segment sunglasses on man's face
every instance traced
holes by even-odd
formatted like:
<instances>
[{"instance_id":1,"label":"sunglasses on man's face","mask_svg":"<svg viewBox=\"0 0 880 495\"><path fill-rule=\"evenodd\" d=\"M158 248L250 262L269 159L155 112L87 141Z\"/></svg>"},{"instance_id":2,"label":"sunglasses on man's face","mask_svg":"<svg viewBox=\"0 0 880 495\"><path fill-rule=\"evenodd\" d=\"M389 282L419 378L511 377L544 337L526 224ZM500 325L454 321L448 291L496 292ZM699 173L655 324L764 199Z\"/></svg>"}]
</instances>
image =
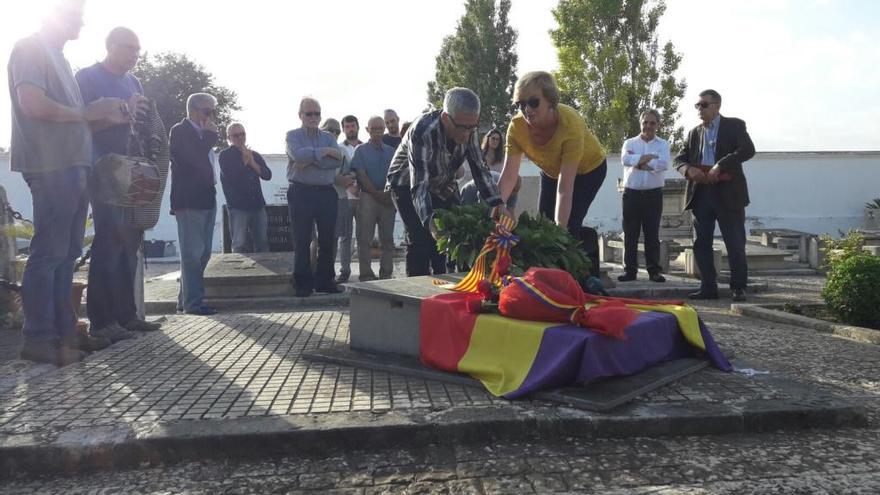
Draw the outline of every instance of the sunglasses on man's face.
<instances>
[{"instance_id":1,"label":"sunglasses on man's face","mask_svg":"<svg viewBox=\"0 0 880 495\"><path fill-rule=\"evenodd\" d=\"M704 109L715 103L716 102L711 102L702 101L698 102L694 105L695 109Z\"/></svg>"},{"instance_id":2,"label":"sunglasses on man's face","mask_svg":"<svg viewBox=\"0 0 880 495\"><path fill-rule=\"evenodd\" d=\"M516 102L515 105L520 111L525 112L526 106L530 107L534 109L538 108L540 105L540 98L529 98L531 99Z\"/></svg>"},{"instance_id":3,"label":"sunglasses on man's face","mask_svg":"<svg viewBox=\"0 0 880 495\"><path fill-rule=\"evenodd\" d=\"M321 117L321 112L319 111L310 111L308 112L303 112L303 115L307 117Z\"/></svg>"}]
</instances>

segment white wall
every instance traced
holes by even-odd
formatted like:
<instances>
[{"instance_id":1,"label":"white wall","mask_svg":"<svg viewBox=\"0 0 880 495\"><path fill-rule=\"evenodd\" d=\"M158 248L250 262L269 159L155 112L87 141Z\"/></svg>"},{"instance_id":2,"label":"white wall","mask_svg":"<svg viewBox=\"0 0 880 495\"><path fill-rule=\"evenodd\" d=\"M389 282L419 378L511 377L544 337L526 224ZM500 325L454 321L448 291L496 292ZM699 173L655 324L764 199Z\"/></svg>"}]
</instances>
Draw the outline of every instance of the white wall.
<instances>
[{"instance_id":1,"label":"white wall","mask_svg":"<svg viewBox=\"0 0 880 495\"><path fill-rule=\"evenodd\" d=\"M788 228L815 233L835 233L861 226L864 203L880 196L880 152L787 153L761 153L745 164L752 203L747 209L747 228L766 227ZM616 188L616 179L622 175L618 155L609 155L607 178L588 214L587 223L598 227L600 231L620 230L620 196ZM12 205L26 217L32 217L29 190L19 174L10 172L8 154L0 154L0 182L6 189ZM283 203L281 192L287 187L286 174L286 155L265 155L273 174L273 179L262 187L268 203ZM168 191L166 187L162 216L157 227L148 232L146 239L177 240L176 224L168 212ZM537 176L537 170L532 164L523 167L523 176ZM218 227L215 231L215 249L220 250L219 215ZM218 205L225 202L218 183ZM679 177L675 170L670 170L668 177Z\"/></svg>"}]
</instances>

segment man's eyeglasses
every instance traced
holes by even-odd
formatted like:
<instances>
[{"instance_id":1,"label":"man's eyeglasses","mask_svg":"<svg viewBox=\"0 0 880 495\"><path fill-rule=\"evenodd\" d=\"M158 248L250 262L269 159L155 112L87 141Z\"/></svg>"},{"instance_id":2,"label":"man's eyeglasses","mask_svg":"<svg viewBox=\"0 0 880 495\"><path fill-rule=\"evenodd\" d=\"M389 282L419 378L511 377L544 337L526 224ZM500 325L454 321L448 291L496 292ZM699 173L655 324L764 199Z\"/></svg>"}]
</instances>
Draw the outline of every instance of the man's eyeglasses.
<instances>
[{"instance_id":1,"label":"man's eyeglasses","mask_svg":"<svg viewBox=\"0 0 880 495\"><path fill-rule=\"evenodd\" d=\"M460 124L455 121L451 115L447 114L450 120L456 129L468 132L471 132L478 128L479 124L472 125L468 125Z\"/></svg>"},{"instance_id":2,"label":"man's eyeglasses","mask_svg":"<svg viewBox=\"0 0 880 495\"><path fill-rule=\"evenodd\" d=\"M697 102L694 106L695 109L703 109L707 108L711 105L716 103L718 102L711 102L699 101L701 102Z\"/></svg>"},{"instance_id":3,"label":"man's eyeglasses","mask_svg":"<svg viewBox=\"0 0 880 495\"><path fill-rule=\"evenodd\" d=\"M531 99L516 102L515 105L520 111L525 112L526 106L530 107L534 109L538 108L540 105L540 98L529 98Z\"/></svg>"},{"instance_id":4,"label":"man's eyeglasses","mask_svg":"<svg viewBox=\"0 0 880 495\"><path fill-rule=\"evenodd\" d=\"M230 137L233 138L243 138L247 135L246 134L245 132L240 132L236 133L230 134Z\"/></svg>"},{"instance_id":5,"label":"man's eyeglasses","mask_svg":"<svg viewBox=\"0 0 880 495\"><path fill-rule=\"evenodd\" d=\"M321 112L319 111L310 111L308 112L303 112L303 115L307 117L321 117Z\"/></svg>"}]
</instances>

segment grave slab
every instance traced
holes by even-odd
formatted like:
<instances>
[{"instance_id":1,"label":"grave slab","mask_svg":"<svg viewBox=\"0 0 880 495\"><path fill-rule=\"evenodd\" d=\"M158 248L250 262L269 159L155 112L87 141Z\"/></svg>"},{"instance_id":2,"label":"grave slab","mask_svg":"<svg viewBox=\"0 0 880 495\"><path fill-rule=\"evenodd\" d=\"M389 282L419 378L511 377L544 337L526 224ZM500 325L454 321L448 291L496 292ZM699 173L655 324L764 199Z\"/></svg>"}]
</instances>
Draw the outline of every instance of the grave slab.
<instances>
[{"instance_id":1,"label":"grave slab","mask_svg":"<svg viewBox=\"0 0 880 495\"><path fill-rule=\"evenodd\" d=\"M540 392L530 395L531 399L563 404L582 409L599 412L607 412L642 395L703 369L709 365L708 359L686 358L661 363L635 375L613 378L582 386L575 386ZM485 389L480 382L466 375L445 372L423 366L417 358L384 353L373 353L353 351L346 346L336 346L304 353L303 357L315 361L407 376L419 379L431 380L480 389Z\"/></svg>"}]
</instances>

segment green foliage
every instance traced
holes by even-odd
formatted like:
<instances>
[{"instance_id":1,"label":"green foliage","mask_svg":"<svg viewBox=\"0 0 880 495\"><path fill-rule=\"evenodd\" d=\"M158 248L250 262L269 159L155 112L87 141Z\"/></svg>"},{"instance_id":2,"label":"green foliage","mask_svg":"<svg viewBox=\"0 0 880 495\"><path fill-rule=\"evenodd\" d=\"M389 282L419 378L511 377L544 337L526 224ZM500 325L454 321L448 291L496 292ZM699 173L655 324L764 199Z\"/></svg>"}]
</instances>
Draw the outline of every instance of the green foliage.
<instances>
[{"instance_id":1,"label":"green foliage","mask_svg":"<svg viewBox=\"0 0 880 495\"><path fill-rule=\"evenodd\" d=\"M509 26L508 15L512 0L500 0L497 6L494 0L467 0L464 14L459 20L454 34L444 38L436 63L435 80L428 83L428 101L436 108L441 108L444 95L447 90L457 86L466 87L476 92L481 100L481 131L486 131L493 126L502 127L510 120L512 107L511 103L518 59L515 49L517 32Z\"/></svg>"},{"instance_id":2,"label":"green foliage","mask_svg":"<svg viewBox=\"0 0 880 495\"><path fill-rule=\"evenodd\" d=\"M825 266L831 274L840 264L851 258L864 252L862 248L865 242L864 236L856 231L851 231L839 239L834 239L826 234L820 237L824 245L823 250L825 254Z\"/></svg>"},{"instance_id":3,"label":"green foliage","mask_svg":"<svg viewBox=\"0 0 880 495\"><path fill-rule=\"evenodd\" d=\"M661 47L656 30L666 7L664 0L560 0L553 14L559 26L550 33L557 50L559 69L556 74L562 101L579 109L600 141L609 151L619 150L624 139L640 134L639 114L646 108L656 107L663 117L657 134L668 140L673 150L683 143L683 127L674 125L678 117L678 102L684 95L687 86L684 80L674 77L682 59L670 41Z\"/></svg>"},{"instance_id":4,"label":"green foliage","mask_svg":"<svg viewBox=\"0 0 880 495\"><path fill-rule=\"evenodd\" d=\"M589 262L578 240L571 236L566 229L560 227L552 221L541 216L532 217L524 212L519 218L514 234L520 237L520 243L511 250L512 266L511 273L518 274L533 266L563 269L579 279L589 274ZM488 215L488 207L482 204L470 206L457 206L447 210L439 210L435 217L435 224L439 232L438 249L447 252L448 256L459 265L472 266L476 257L494 226ZM495 260L490 255L490 262Z\"/></svg>"},{"instance_id":5,"label":"green foliage","mask_svg":"<svg viewBox=\"0 0 880 495\"><path fill-rule=\"evenodd\" d=\"M489 216L488 206L482 203L473 205L455 206L450 209L441 209L436 211L434 222L440 234L438 241L438 250L447 253L450 259L460 266L472 266L487 237L491 233L494 226Z\"/></svg>"},{"instance_id":6,"label":"green foliage","mask_svg":"<svg viewBox=\"0 0 880 495\"><path fill-rule=\"evenodd\" d=\"M520 243L511 251L512 263L524 271L533 266L550 268L558 268L569 272L577 280L589 275L589 262L579 240L575 238L565 229L559 226L555 222L540 215L533 217L524 211L519 218L515 232L520 238Z\"/></svg>"},{"instance_id":7,"label":"green foliage","mask_svg":"<svg viewBox=\"0 0 880 495\"><path fill-rule=\"evenodd\" d=\"M232 120L232 112L241 109L235 92L216 83L213 75L202 66L181 53L167 52L150 56L145 55L131 72L141 81L146 96L156 102L159 113L167 129L186 117L186 99L191 94L199 92L211 93L219 101L216 108L215 121L221 135L221 147L225 147L225 128Z\"/></svg>"},{"instance_id":8,"label":"green foliage","mask_svg":"<svg viewBox=\"0 0 880 495\"><path fill-rule=\"evenodd\" d=\"M866 203L865 208L875 210L880 209L880 198L876 198L871 202Z\"/></svg>"},{"instance_id":9,"label":"green foliage","mask_svg":"<svg viewBox=\"0 0 880 495\"><path fill-rule=\"evenodd\" d=\"M863 251L842 258L834 264L833 268L829 273L827 282L822 292L822 296L829 311L842 321L850 324L877 328L880 322L880 258Z\"/></svg>"}]
</instances>

